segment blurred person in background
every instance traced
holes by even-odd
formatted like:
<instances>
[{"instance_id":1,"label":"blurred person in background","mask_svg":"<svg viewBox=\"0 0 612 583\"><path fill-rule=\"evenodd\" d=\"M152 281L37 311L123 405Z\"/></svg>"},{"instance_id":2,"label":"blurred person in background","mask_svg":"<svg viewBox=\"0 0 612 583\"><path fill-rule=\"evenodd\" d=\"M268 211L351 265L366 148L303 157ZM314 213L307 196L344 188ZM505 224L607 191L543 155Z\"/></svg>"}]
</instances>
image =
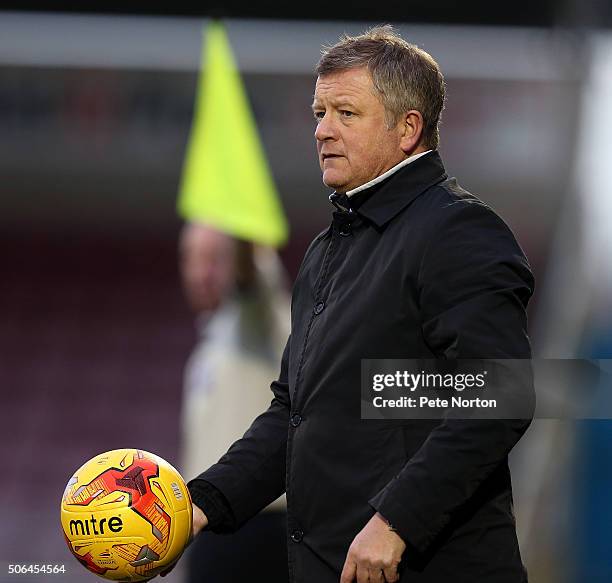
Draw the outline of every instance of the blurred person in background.
<instances>
[{"instance_id":1,"label":"blurred person in background","mask_svg":"<svg viewBox=\"0 0 612 583\"><path fill-rule=\"evenodd\" d=\"M269 405L272 396L267 385L275 375L289 327L289 309L285 275L275 250L236 238L208 225L190 221L182 230L180 242L180 268L185 294L195 315L199 339L186 366L181 420L182 440L182 471L187 480L195 477L201 470L217 461L232 443L240 438L254 417ZM286 520L285 501L283 497L272 504L236 534L220 537L206 533L196 539L187 552L187 583L217 583L250 580L252 573L266 573L266 582L275 583L287 582Z\"/></svg>"},{"instance_id":2,"label":"blurred person in background","mask_svg":"<svg viewBox=\"0 0 612 583\"><path fill-rule=\"evenodd\" d=\"M184 477L189 480L217 461L233 442L240 439L254 417L269 406L272 398L269 386L278 373L278 364L289 329L289 299L285 274L276 250L287 241L288 228L278 193L258 133L257 125L224 27L219 21L207 25L202 46L202 66L199 78L193 120L179 194L178 211L185 222L180 241L180 267L186 296L196 316L199 340L190 357L185 373L182 419L182 468ZM286 501L281 492L247 525L234 534L218 537L205 532L187 551L188 583L218 583L251 580L253 573L265 573L265 581L283 583L288 580L286 536Z\"/></svg>"}]
</instances>

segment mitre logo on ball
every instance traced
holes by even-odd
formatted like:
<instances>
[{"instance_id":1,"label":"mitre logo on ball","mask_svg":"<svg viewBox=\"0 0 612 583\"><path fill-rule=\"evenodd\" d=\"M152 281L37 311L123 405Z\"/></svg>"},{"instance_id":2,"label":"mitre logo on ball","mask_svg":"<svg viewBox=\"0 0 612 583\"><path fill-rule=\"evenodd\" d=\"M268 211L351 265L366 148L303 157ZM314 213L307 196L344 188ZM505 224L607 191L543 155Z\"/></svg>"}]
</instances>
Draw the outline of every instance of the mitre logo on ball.
<instances>
[{"instance_id":1,"label":"mitre logo on ball","mask_svg":"<svg viewBox=\"0 0 612 583\"><path fill-rule=\"evenodd\" d=\"M70 534L74 536L78 535L80 530L82 535L101 535L105 534L104 527L107 519L103 518L98 521L93 514L92 514L90 519L78 520L70 520ZM112 532L120 532L123 526L123 522L119 516L115 516L108 518L108 529ZM95 525L99 522L98 529ZM90 530L90 524L91 526L91 533Z\"/></svg>"},{"instance_id":2,"label":"mitre logo on ball","mask_svg":"<svg viewBox=\"0 0 612 583\"><path fill-rule=\"evenodd\" d=\"M185 483L177 470L159 456L137 449L120 449L101 454L90 460L77 470L67 484L61 503L61 520L65 538L71 552L87 569L105 578L115 581L144 581L153 577L173 564L181 555L189 539L192 527L192 502Z\"/></svg>"}]
</instances>

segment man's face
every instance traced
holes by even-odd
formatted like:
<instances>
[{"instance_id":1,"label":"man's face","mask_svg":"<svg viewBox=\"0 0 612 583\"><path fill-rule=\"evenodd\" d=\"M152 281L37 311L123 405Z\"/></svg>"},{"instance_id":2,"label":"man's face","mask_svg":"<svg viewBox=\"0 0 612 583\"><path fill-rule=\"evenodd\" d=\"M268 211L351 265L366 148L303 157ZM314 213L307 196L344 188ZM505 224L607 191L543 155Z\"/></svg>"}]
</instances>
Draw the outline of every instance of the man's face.
<instances>
[{"instance_id":1,"label":"man's face","mask_svg":"<svg viewBox=\"0 0 612 583\"><path fill-rule=\"evenodd\" d=\"M405 155L400 146L403 125L401 121L392 129L387 129L384 106L376 95L370 74L365 66L332 73L318 77L312 109L318 124L315 133L320 164L323 174L323 183L339 192L345 192L361 185L380 175L404 159Z\"/></svg>"}]
</instances>

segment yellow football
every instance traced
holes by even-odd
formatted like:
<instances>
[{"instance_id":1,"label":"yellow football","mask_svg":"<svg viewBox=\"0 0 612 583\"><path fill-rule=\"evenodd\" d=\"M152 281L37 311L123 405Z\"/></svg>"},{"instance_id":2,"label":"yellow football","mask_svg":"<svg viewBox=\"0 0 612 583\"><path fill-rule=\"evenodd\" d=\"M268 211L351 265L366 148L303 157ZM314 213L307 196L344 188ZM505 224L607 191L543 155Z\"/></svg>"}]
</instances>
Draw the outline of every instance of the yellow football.
<instances>
[{"instance_id":1,"label":"yellow football","mask_svg":"<svg viewBox=\"0 0 612 583\"><path fill-rule=\"evenodd\" d=\"M153 577L168 567L180 557L188 541L192 527L192 507L190 495L184 481L176 469L159 456L137 449L119 449L97 455L77 470L68 482L61 501L61 522L68 547L73 554L88 570L109 580L131 582L144 581Z\"/></svg>"}]
</instances>

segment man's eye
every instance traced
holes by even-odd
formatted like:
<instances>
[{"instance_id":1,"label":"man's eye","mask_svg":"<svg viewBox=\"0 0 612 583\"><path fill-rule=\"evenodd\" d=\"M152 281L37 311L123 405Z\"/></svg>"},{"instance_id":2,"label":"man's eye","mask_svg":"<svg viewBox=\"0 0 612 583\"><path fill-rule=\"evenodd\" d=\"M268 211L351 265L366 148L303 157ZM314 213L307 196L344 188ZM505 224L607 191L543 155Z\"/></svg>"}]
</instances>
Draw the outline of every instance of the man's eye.
<instances>
[{"instance_id":1,"label":"man's eye","mask_svg":"<svg viewBox=\"0 0 612 583\"><path fill-rule=\"evenodd\" d=\"M315 120L319 121L324 117L325 113L321 111L315 111L317 112L313 112L313 113Z\"/></svg>"},{"instance_id":2,"label":"man's eye","mask_svg":"<svg viewBox=\"0 0 612 583\"><path fill-rule=\"evenodd\" d=\"M341 115L344 117L351 117L354 115L352 111L348 110L341 110Z\"/></svg>"}]
</instances>

